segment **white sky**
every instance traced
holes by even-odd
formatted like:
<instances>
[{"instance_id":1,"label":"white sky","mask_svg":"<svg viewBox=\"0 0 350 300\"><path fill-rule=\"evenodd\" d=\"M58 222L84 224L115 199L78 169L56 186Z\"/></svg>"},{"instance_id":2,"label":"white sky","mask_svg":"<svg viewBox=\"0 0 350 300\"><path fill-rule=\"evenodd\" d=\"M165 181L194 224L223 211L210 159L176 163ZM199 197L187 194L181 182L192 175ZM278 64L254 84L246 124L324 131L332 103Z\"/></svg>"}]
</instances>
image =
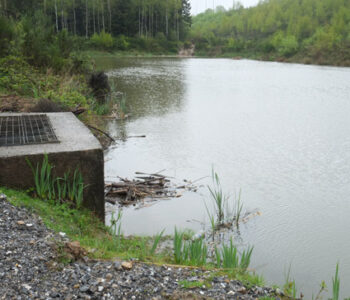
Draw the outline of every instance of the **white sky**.
<instances>
[{"instance_id":1,"label":"white sky","mask_svg":"<svg viewBox=\"0 0 350 300\"><path fill-rule=\"evenodd\" d=\"M208 8L212 8L221 5L225 7L226 8L231 8L233 3L233 0L190 0L192 8L192 14L194 15L200 13L204 11ZM245 7L255 5L257 4L259 0L240 0L240 1Z\"/></svg>"}]
</instances>

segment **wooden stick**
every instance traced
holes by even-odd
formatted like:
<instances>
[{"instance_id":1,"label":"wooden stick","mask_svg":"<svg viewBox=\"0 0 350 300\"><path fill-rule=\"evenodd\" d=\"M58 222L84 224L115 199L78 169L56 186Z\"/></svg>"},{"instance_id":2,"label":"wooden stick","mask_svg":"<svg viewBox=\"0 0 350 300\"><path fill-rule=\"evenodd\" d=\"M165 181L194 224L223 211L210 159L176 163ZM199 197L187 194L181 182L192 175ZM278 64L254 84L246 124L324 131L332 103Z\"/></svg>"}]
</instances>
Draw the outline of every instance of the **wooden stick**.
<instances>
[{"instance_id":1,"label":"wooden stick","mask_svg":"<svg viewBox=\"0 0 350 300\"><path fill-rule=\"evenodd\" d=\"M89 128L97 131L103 134L107 137L112 141L115 142L115 139L112 137L107 133L98 128L95 127L91 125L87 125Z\"/></svg>"}]
</instances>

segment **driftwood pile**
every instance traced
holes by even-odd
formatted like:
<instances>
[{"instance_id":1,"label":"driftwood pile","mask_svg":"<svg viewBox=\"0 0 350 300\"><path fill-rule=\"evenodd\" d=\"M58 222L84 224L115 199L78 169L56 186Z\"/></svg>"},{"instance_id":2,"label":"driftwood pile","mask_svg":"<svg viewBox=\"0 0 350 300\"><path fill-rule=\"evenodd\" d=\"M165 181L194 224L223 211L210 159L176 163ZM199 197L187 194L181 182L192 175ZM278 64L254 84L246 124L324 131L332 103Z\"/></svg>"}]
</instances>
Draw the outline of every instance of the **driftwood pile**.
<instances>
[{"instance_id":1,"label":"driftwood pile","mask_svg":"<svg viewBox=\"0 0 350 300\"><path fill-rule=\"evenodd\" d=\"M155 174L150 174L139 172L135 172L138 176L133 180L129 180L125 178L117 177L121 180L119 182L115 182L109 183L105 185L105 198L107 202L114 204L118 203L122 205L126 205L135 204L139 200L146 198L163 198L178 197L182 195L176 192L176 188L171 186L169 177L157 173Z\"/></svg>"}]
</instances>

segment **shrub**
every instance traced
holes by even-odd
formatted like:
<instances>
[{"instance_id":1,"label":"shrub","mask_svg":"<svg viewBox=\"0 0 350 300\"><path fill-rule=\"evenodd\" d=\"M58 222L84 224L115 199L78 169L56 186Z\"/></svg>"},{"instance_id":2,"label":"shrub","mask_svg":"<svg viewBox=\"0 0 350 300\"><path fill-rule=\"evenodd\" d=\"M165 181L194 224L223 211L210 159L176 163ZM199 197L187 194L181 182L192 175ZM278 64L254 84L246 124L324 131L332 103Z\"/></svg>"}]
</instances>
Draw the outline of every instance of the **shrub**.
<instances>
[{"instance_id":1,"label":"shrub","mask_svg":"<svg viewBox=\"0 0 350 300\"><path fill-rule=\"evenodd\" d=\"M103 50L110 50L113 48L114 42L113 38L110 33L106 33L105 31L102 31L100 34L96 33L90 38L92 45L98 49Z\"/></svg>"},{"instance_id":2,"label":"shrub","mask_svg":"<svg viewBox=\"0 0 350 300\"><path fill-rule=\"evenodd\" d=\"M116 42L116 46L118 50L127 50L129 48L130 44L128 40L128 38L123 35L121 35L117 37Z\"/></svg>"},{"instance_id":3,"label":"shrub","mask_svg":"<svg viewBox=\"0 0 350 300\"><path fill-rule=\"evenodd\" d=\"M283 56L287 56L286 57L290 56L294 54L298 51L299 45L299 44L295 36L290 35L288 36L287 36L281 40L281 43L278 49L279 53Z\"/></svg>"}]
</instances>

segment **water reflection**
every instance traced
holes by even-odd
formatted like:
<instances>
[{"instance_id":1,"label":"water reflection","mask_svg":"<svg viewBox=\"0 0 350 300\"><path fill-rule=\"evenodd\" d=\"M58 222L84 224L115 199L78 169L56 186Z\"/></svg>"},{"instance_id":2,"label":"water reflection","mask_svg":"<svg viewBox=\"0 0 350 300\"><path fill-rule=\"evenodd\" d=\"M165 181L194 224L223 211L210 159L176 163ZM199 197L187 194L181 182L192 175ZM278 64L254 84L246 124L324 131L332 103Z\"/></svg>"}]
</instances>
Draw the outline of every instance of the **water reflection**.
<instances>
[{"instance_id":1,"label":"water reflection","mask_svg":"<svg viewBox=\"0 0 350 300\"><path fill-rule=\"evenodd\" d=\"M329 280L339 259L341 267L341 276L344 282L350 279L350 240L346 238L350 225L350 117L350 69L246 61L193 59L185 60L163 59L124 59L116 61L117 67L109 73L114 76L119 89L126 93L133 117L121 123L113 122L110 126L111 134L123 136L145 134L147 139L130 139L106 153L107 161L105 168L107 180L116 176L133 177L136 170L151 173L162 169L179 180L188 179L194 180L210 174L212 164L221 177L223 186L233 194L241 188L243 201L247 210L253 211L257 208L263 214L239 228L243 242L255 246L252 265L264 274L269 282L283 283L283 272L292 262L292 275L297 281L299 288L310 297L322 280ZM202 229L200 224L208 218L203 201L209 197L205 186L211 181L205 179L199 193L186 193L180 198L160 202L150 207L139 210L129 209L124 212L123 226L125 234L152 234L166 228L168 233L172 233L175 226ZM343 292L350 295L350 286L342 286Z\"/></svg>"},{"instance_id":2,"label":"water reflection","mask_svg":"<svg viewBox=\"0 0 350 300\"><path fill-rule=\"evenodd\" d=\"M158 116L173 112L180 111L185 102L186 85L184 84L185 78L185 61L177 59L156 59L152 58L148 59L126 58L122 59L116 59L104 58L99 67L105 69L108 73L110 79L114 81L118 90L122 92L126 97L127 108L132 113L133 117L138 118L144 116Z\"/></svg>"}]
</instances>

